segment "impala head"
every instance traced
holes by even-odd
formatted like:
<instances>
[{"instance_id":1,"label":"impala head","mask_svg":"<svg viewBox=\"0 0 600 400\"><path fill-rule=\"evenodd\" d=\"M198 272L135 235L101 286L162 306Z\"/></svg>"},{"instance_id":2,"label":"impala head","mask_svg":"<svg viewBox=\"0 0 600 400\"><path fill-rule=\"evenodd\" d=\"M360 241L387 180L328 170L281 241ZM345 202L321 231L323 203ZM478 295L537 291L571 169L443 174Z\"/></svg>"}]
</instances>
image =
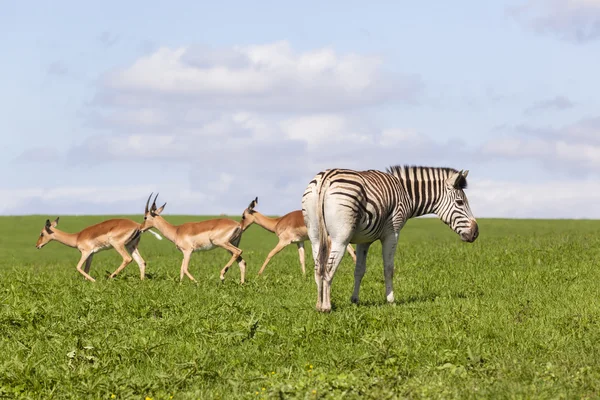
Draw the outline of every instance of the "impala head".
<instances>
[{"instance_id":1,"label":"impala head","mask_svg":"<svg viewBox=\"0 0 600 400\"><path fill-rule=\"evenodd\" d=\"M470 209L467 197L464 191L467 186L466 178L469 171L451 172L448 178L445 180L444 191L438 204L436 214L460 236L463 241L472 242L476 240L479 234L478 225Z\"/></svg>"},{"instance_id":2,"label":"impala head","mask_svg":"<svg viewBox=\"0 0 600 400\"><path fill-rule=\"evenodd\" d=\"M256 205L257 207L258 201L258 197L256 197L243 212L241 220L241 227L243 231L253 223L255 222L255 213L254 209Z\"/></svg>"},{"instance_id":3,"label":"impala head","mask_svg":"<svg viewBox=\"0 0 600 400\"><path fill-rule=\"evenodd\" d=\"M53 228L57 226L59 219L58 217L52 222L48 219L47 219L44 227L41 232L36 244L36 249L40 249L48 243L54 239L54 232Z\"/></svg>"},{"instance_id":4,"label":"impala head","mask_svg":"<svg viewBox=\"0 0 600 400\"><path fill-rule=\"evenodd\" d=\"M149 209L149 204L152 194L152 192L147 201L145 208L144 220L140 228L141 231L144 232L154 227L155 218L159 217L163 210L166 205L166 202L159 208L157 208L156 203L157 198L159 193L156 195L152 204Z\"/></svg>"}]
</instances>

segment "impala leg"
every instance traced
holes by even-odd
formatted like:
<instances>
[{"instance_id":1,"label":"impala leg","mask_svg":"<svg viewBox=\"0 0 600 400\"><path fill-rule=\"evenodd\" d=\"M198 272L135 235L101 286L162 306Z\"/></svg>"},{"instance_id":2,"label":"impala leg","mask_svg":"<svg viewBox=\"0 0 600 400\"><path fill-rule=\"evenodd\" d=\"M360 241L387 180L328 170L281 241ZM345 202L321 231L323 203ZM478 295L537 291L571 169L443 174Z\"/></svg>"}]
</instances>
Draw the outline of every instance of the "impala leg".
<instances>
[{"instance_id":1,"label":"impala leg","mask_svg":"<svg viewBox=\"0 0 600 400\"><path fill-rule=\"evenodd\" d=\"M384 267L384 274L386 293L386 298L389 303L394 303L393 283L394 265L394 258L398 241L398 234L392 234L394 235L389 235L381 239L382 245L382 252Z\"/></svg>"},{"instance_id":2,"label":"impala leg","mask_svg":"<svg viewBox=\"0 0 600 400\"><path fill-rule=\"evenodd\" d=\"M140 270L140 279L143 280L145 276L146 263L139 252L139 249L138 249L140 238L137 239L131 242L126 246L127 250L131 255L137 264Z\"/></svg>"},{"instance_id":3,"label":"impala leg","mask_svg":"<svg viewBox=\"0 0 600 400\"><path fill-rule=\"evenodd\" d=\"M235 246L228 242L223 243L214 243L217 245L229 251L233 255L229 261L223 268L221 271L220 276L221 281L224 281L224 276L234 261L242 257L240 257L243 251ZM244 283L245 279L245 262L244 265L244 271L241 270L241 283Z\"/></svg>"},{"instance_id":4,"label":"impala leg","mask_svg":"<svg viewBox=\"0 0 600 400\"><path fill-rule=\"evenodd\" d=\"M356 262L354 274L354 289L353 293L351 297L351 302L357 304L359 303L359 292L362 279L366 271L366 259L369 248L371 244L369 243L363 243L357 244L356 253ZM349 244L349 248L351 247Z\"/></svg>"},{"instance_id":5,"label":"impala leg","mask_svg":"<svg viewBox=\"0 0 600 400\"><path fill-rule=\"evenodd\" d=\"M241 279L241 281L242 285L245 281L246 265L245 261L241 256L237 258L238 265L240 269Z\"/></svg>"},{"instance_id":6,"label":"impala leg","mask_svg":"<svg viewBox=\"0 0 600 400\"><path fill-rule=\"evenodd\" d=\"M110 276L110 278L113 278L119 273L128 265L133 261L132 257L131 256L123 245L115 243L114 245L113 243L113 248L122 256L123 260L121 264Z\"/></svg>"},{"instance_id":7,"label":"impala leg","mask_svg":"<svg viewBox=\"0 0 600 400\"><path fill-rule=\"evenodd\" d=\"M306 272L305 269L305 255L304 242L297 242L299 257L301 265L302 273L304 276Z\"/></svg>"},{"instance_id":8,"label":"impala leg","mask_svg":"<svg viewBox=\"0 0 600 400\"><path fill-rule=\"evenodd\" d=\"M90 254L85 263L84 271L89 274L90 268L91 268L91 264L93 259L94 253Z\"/></svg>"},{"instance_id":9,"label":"impala leg","mask_svg":"<svg viewBox=\"0 0 600 400\"><path fill-rule=\"evenodd\" d=\"M262 274L266 266L269 262L271 258L279 252L289 244L288 242L282 241L280 240L274 249L271 250L261 268L258 273L260 275Z\"/></svg>"},{"instance_id":10,"label":"impala leg","mask_svg":"<svg viewBox=\"0 0 600 400\"><path fill-rule=\"evenodd\" d=\"M85 278L95 283L95 279L93 278L87 273L82 269L83 265L87 260L90 255L92 255L92 253L88 251L84 252L83 251L79 262L77 266L77 271L81 273Z\"/></svg>"},{"instance_id":11,"label":"impala leg","mask_svg":"<svg viewBox=\"0 0 600 400\"><path fill-rule=\"evenodd\" d=\"M187 276L191 281L196 282L195 278L190 274L188 270L189 266L189 262L191 257L192 251L190 250L182 250L183 254L183 258L180 273L180 282L182 282L184 277L185 276Z\"/></svg>"},{"instance_id":12,"label":"impala leg","mask_svg":"<svg viewBox=\"0 0 600 400\"><path fill-rule=\"evenodd\" d=\"M131 255L138 265L140 270L140 278L142 281L145 277L145 275L146 263L139 252L138 248L137 247L131 251Z\"/></svg>"},{"instance_id":13,"label":"impala leg","mask_svg":"<svg viewBox=\"0 0 600 400\"><path fill-rule=\"evenodd\" d=\"M357 260L357 257L355 253L354 249L353 249L351 244L348 244L347 249L347 251L352 258L354 263L356 264Z\"/></svg>"}]
</instances>

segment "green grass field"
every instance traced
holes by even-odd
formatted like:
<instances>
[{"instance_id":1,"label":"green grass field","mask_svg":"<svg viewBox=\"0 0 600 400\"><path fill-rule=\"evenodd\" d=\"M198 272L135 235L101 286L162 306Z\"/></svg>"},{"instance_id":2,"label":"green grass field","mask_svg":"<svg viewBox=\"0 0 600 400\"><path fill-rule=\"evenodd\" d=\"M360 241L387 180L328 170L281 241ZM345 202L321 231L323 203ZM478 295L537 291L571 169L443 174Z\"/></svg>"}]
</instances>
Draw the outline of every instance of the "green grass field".
<instances>
[{"instance_id":1,"label":"green grass field","mask_svg":"<svg viewBox=\"0 0 600 400\"><path fill-rule=\"evenodd\" d=\"M325 315L315 311L316 292L309 255L306 276L302 277L295 247L290 246L272 260L263 277L255 276L270 249L278 242L275 236L254 225L245 232L240 245L248 264L247 283L241 287L236 263L221 285L218 274L230 255L223 250L194 253L189 269L200 283L178 282L181 256L172 243L145 234L139 249L148 264L146 281L140 281L137 265L132 263L114 280L104 279L120 264L120 257L112 250L97 254L90 272L99 282L86 282L75 268L80 252L54 242L39 251L33 247L47 216L0 218L0 397L109 399L266 398L597 398L600 394L600 267L600 221L540 221L480 220L480 238L473 244L464 243L438 219L411 220L402 231L396 259L395 306L386 305L379 243L371 247L359 307L350 303L354 266L347 255L336 274L332 293L333 313ZM62 217L59 228L71 233L108 217ZM167 220L176 223L200 218L167 216Z\"/></svg>"}]
</instances>

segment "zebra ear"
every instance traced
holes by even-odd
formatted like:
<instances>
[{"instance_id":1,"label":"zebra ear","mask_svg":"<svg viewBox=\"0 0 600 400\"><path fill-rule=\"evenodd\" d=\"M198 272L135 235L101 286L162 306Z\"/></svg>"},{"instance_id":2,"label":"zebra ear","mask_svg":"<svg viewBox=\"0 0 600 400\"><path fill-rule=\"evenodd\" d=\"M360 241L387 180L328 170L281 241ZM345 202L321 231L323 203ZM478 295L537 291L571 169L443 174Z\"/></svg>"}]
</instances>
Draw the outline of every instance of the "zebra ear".
<instances>
[{"instance_id":1,"label":"zebra ear","mask_svg":"<svg viewBox=\"0 0 600 400\"><path fill-rule=\"evenodd\" d=\"M465 189L466 187L466 176L468 173L468 171L464 172L462 171L458 171L460 172L454 172L448 177L446 181L448 186L452 187L456 189Z\"/></svg>"},{"instance_id":2,"label":"zebra ear","mask_svg":"<svg viewBox=\"0 0 600 400\"><path fill-rule=\"evenodd\" d=\"M465 178L467 178L469 171L470 170L465 170L462 172L462 176Z\"/></svg>"}]
</instances>

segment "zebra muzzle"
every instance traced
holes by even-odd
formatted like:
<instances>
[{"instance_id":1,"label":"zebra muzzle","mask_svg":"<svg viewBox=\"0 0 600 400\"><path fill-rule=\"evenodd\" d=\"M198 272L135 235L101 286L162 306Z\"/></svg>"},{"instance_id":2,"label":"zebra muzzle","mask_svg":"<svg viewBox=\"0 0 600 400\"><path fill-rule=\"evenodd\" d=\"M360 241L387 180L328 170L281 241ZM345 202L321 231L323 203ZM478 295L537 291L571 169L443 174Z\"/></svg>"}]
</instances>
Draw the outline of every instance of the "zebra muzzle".
<instances>
[{"instance_id":1,"label":"zebra muzzle","mask_svg":"<svg viewBox=\"0 0 600 400\"><path fill-rule=\"evenodd\" d=\"M471 243L475 241L478 237L479 235L479 231L477 222L473 220L472 222L471 220L471 225L469 231L465 232L460 235L462 240Z\"/></svg>"}]
</instances>

